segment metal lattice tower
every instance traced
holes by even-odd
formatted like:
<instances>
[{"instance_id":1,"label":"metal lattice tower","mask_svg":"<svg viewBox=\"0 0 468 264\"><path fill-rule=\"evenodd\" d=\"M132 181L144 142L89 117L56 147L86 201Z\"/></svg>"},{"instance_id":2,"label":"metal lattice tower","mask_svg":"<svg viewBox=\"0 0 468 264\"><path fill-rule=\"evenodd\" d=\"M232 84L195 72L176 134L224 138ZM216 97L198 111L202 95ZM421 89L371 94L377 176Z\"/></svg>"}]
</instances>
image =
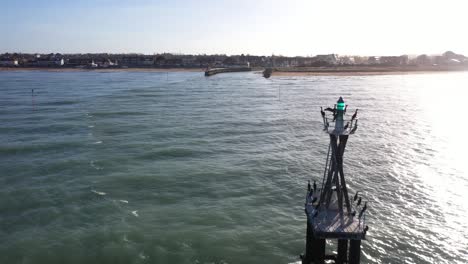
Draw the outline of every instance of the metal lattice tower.
<instances>
[{"instance_id":1,"label":"metal lattice tower","mask_svg":"<svg viewBox=\"0 0 468 264\"><path fill-rule=\"evenodd\" d=\"M365 212L367 208L367 203L361 204L361 197L356 193L352 202L349 196L343 166L343 157L349 136L355 133L358 126L357 109L351 118L346 118L347 107L341 96L334 108L328 108L324 109L332 114L328 116L321 110L325 132L329 135L330 140L321 187L317 188L315 181L312 189L309 182L305 206L305 211L307 219L306 253L302 258L302 263L307 264L311 263L322 264L326 259L333 260L337 263L359 264L360 260L360 248L361 240L364 239L368 228L365 224ZM338 239L338 255L325 255L326 239Z\"/></svg>"}]
</instances>

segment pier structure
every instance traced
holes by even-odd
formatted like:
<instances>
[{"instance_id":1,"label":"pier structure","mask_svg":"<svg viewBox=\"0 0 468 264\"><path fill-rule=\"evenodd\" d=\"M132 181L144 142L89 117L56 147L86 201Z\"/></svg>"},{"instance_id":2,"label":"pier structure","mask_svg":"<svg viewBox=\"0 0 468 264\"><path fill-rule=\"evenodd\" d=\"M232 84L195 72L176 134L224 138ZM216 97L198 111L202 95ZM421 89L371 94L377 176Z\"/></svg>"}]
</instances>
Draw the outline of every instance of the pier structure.
<instances>
[{"instance_id":1,"label":"pier structure","mask_svg":"<svg viewBox=\"0 0 468 264\"><path fill-rule=\"evenodd\" d=\"M220 68L206 69L205 74L206 77L211 76L220 73L237 72L241 72L252 71L252 68L250 67L233 67L229 68Z\"/></svg>"},{"instance_id":2,"label":"pier structure","mask_svg":"<svg viewBox=\"0 0 468 264\"><path fill-rule=\"evenodd\" d=\"M303 264L323 264L327 260L332 260L336 263L343 263L356 264L360 263L361 240L364 240L368 229L366 225L365 214L367 207L367 202L363 202L357 191L352 200L350 200L343 168L343 156L349 136L356 132L358 126L357 109L349 119L346 114L347 107L341 96L335 106L321 111L323 122L323 131L329 135L330 140L321 187L314 180L313 187L308 183L305 206L305 213L307 217L306 249L305 254L300 256ZM337 254L331 255L326 255L326 240L337 240Z\"/></svg>"}]
</instances>

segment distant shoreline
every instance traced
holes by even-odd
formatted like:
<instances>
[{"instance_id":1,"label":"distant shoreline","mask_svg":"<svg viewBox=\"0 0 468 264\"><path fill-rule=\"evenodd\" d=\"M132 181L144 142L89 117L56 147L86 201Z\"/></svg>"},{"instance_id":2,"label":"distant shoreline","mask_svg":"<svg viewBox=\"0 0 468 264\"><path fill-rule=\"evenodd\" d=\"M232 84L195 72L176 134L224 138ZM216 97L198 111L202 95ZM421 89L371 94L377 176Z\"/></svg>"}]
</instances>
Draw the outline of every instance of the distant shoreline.
<instances>
[{"instance_id":1,"label":"distant shoreline","mask_svg":"<svg viewBox=\"0 0 468 264\"><path fill-rule=\"evenodd\" d=\"M272 76L359 76L382 75L396 75L421 74L442 73L468 71L468 66L394 66L390 67L380 66L337 66L335 67L289 67L281 68L279 67L273 68ZM206 70L202 68L142 68L135 67L123 68L82 68L60 67L0 67L0 72L29 71L64 72L158 72L162 73L167 72L198 72L202 73ZM262 71L264 68L256 68L252 71Z\"/></svg>"},{"instance_id":2,"label":"distant shoreline","mask_svg":"<svg viewBox=\"0 0 468 264\"><path fill-rule=\"evenodd\" d=\"M205 70L201 68L75 68L65 67L61 68L57 67L0 67L0 72L7 71L37 71L60 72L202 72Z\"/></svg>"}]
</instances>

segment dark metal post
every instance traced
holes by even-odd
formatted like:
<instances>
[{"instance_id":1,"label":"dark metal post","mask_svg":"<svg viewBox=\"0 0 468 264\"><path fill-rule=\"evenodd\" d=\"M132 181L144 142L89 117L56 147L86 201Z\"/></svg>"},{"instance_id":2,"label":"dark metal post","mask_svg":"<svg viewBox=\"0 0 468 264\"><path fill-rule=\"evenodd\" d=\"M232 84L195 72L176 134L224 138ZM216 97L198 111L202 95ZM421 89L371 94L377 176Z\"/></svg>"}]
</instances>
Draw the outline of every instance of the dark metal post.
<instances>
[{"instance_id":1,"label":"dark metal post","mask_svg":"<svg viewBox=\"0 0 468 264\"><path fill-rule=\"evenodd\" d=\"M317 239L316 242L316 251L314 255L314 264L324 264L325 262L325 258L326 240L324 239Z\"/></svg>"},{"instance_id":2,"label":"dark metal post","mask_svg":"<svg viewBox=\"0 0 468 264\"><path fill-rule=\"evenodd\" d=\"M338 250L337 263L340 264L346 263L348 261L347 258L348 244L348 240L344 239L338 239Z\"/></svg>"},{"instance_id":3,"label":"dark metal post","mask_svg":"<svg viewBox=\"0 0 468 264\"><path fill-rule=\"evenodd\" d=\"M360 251L361 240L350 240L349 260L349 264L359 264L360 262Z\"/></svg>"},{"instance_id":4,"label":"dark metal post","mask_svg":"<svg viewBox=\"0 0 468 264\"><path fill-rule=\"evenodd\" d=\"M313 230L311 224L308 219L307 223L306 244L306 248L305 255L302 260L302 264L309 264L312 262L314 254L315 244L315 239L313 234Z\"/></svg>"}]
</instances>

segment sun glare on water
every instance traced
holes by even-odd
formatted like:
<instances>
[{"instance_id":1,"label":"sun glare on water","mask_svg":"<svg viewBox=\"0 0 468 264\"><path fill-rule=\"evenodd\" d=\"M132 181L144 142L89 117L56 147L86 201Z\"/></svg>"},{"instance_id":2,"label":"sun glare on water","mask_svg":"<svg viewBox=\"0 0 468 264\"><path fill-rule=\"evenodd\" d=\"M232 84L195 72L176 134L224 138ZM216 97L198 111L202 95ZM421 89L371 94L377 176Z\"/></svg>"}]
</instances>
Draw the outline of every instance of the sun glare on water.
<instances>
[{"instance_id":1,"label":"sun glare on water","mask_svg":"<svg viewBox=\"0 0 468 264\"><path fill-rule=\"evenodd\" d=\"M466 106L468 74L464 73L452 73L442 77L440 75L424 76L424 85L417 88L419 100L418 104L421 108L422 118L420 125L426 140L435 153L428 164L417 166L418 174L427 185L431 187L433 197L445 218L437 221L445 221L447 228L444 232L453 239L460 242L456 247L467 242L459 228L468 227L466 220L468 216L468 191L468 174L466 154L468 147L468 141L466 137L468 126L468 119L466 115Z\"/></svg>"}]
</instances>

